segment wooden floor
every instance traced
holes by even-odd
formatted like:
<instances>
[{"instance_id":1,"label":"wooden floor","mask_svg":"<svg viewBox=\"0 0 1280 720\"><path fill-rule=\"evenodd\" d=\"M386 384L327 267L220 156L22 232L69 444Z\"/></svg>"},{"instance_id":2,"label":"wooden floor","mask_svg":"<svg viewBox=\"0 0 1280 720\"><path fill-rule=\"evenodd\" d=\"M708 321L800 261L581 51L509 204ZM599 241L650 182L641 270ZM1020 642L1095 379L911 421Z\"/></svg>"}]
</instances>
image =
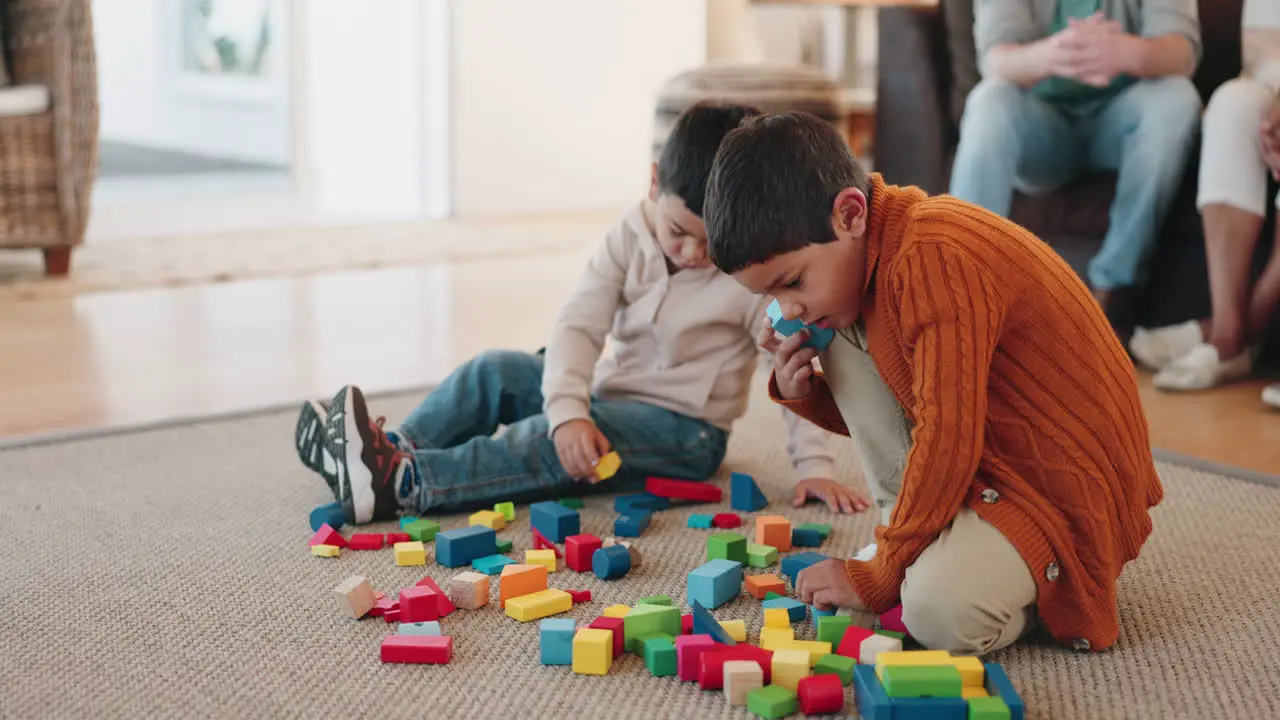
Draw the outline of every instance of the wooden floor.
<instances>
[{"instance_id":1,"label":"wooden floor","mask_svg":"<svg viewBox=\"0 0 1280 720\"><path fill-rule=\"evenodd\" d=\"M582 253L506 257L466 263L82 296L74 299L33 301L0 305L0 417L0 435L8 437L151 422L291 403L307 396L327 396L349 381L371 391L426 385L440 380L459 362L487 348L536 349L542 345L561 300L576 281L583 258ZM1280 415L1259 402L1262 380L1195 395L1167 395L1154 390L1144 375L1143 390L1155 446L1209 460L1280 475Z\"/></svg>"}]
</instances>

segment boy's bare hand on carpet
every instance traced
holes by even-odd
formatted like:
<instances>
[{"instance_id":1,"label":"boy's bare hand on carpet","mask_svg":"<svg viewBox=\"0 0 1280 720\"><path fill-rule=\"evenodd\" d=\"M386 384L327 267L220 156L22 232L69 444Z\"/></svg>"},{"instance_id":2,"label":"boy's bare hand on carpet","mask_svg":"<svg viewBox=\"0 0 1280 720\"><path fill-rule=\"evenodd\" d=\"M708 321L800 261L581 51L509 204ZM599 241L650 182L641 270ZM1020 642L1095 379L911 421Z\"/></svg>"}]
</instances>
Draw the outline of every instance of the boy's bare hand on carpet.
<instances>
[{"instance_id":1,"label":"boy's bare hand on carpet","mask_svg":"<svg viewBox=\"0 0 1280 720\"><path fill-rule=\"evenodd\" d=\"M795 584L797 595L801 602L812 605L821 610L828 611L838 608L847 608L858 611L865 611L865 606L850 582L844 560L833 558L811 565L798 573Z\"/></svg>"},{"instance_id":2,"label":"boy's bare hand on carpet","mask_svg":"<svg viewBox=\"0 0 1280 720\"><path fill-rule=\"evenodd\" d=\"M831 479L825 478L809 478L799 482L794 490L793 507L802 507L808 498L814 498L826 502L833 514L852 514L861 512L871 507L871 501L863 495Z\"/></svg>"},{"instance_id":3,"label":"boy's bare hand on carpet","mask_svg":"<svg viewBox=\"0 0 1280 720\"><path fill-rule=\"evenodd\" d=\"M553 439L559 460L571 478L577 481L590 481L596 478L596 465L600 458L612 450L608 440L591 420L579 418L564 423L554 430Z\"/></svg>"}]
</instances>

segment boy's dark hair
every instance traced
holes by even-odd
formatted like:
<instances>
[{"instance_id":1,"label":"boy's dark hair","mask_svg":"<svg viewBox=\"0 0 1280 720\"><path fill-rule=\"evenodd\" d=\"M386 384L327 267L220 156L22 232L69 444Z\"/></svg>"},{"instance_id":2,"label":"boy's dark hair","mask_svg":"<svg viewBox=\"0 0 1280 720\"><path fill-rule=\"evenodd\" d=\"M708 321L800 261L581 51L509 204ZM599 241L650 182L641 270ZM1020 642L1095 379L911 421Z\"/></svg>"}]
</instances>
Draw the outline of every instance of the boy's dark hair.
<instances>
[{"instance_id":1,"label":"boy's dark hair","mask_svg":"<svg viewBox=\"0 0 1280 720\"><path fill-rule=\"evenodd\" d=\"M832 205L839 192L854 186L870 198L870 178L855 159L847 142L830 123L808 113L790 112L753 118L729 134L721 145L708 180L705 217L711 260L722 272L731 273L814 243L829 243L836 239L831 223Z\"/></svg>"},{"instance_id":2,"label":"boy's dark hair","mask_svg":"<svg viewBox=\"0 0 1280 720\"><path fill-rule=\"evenodd\" d=\"M700 102L686 109L677 119L664 146L658 162L657 175L659 192L680 197L692 214L701 216L703 212L707 181L717 150L725 136L747 118L760 115L760 111L750 106L711 102Z\"/></svg>"}]
</instances>

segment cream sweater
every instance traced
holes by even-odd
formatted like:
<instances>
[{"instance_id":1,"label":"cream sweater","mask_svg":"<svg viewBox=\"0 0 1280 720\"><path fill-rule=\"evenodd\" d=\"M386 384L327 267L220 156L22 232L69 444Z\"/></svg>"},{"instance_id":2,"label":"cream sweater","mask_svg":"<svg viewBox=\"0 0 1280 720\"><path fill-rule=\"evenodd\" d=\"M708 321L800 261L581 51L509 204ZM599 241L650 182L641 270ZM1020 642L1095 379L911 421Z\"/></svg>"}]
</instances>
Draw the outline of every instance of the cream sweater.
<instances>
[{"instance_id":1,"label":"cream sweater","mask_svg":"<svg viewBox=\"0 0 1280 720\"><path fill-rule=\"evenodd\" d=\"M709 422L727 431L745 413L754 373L765 357L753 341L769 299L755 296L714 267L669 273L660 247L648 228L640 205L636 205L615 224L590 259L574 291L558 315L546 354L542 389L551 431L570 419L589 418L590 396L648 403ZM834 478L834 463L826 432L784 408L783 415L789 438L787 447L796 481L812 477ZM602 355L607 337L611 340L612 352Z\"/></svg>"},{"instance_id":2,"label":"cream sweater","mask_svg":"<svg viewBox=\"0 0 1280 720\"><path fill-rule=\"evenodd\" d=\"M1274 91L1280 90L1280 38L1280 0L1245 0L1242 21L1245 60L1246 67L1253 66L1248 74ZM1267 31L1260 33L1251 33L1251 31Z\"/></svg>"}]
</instances>

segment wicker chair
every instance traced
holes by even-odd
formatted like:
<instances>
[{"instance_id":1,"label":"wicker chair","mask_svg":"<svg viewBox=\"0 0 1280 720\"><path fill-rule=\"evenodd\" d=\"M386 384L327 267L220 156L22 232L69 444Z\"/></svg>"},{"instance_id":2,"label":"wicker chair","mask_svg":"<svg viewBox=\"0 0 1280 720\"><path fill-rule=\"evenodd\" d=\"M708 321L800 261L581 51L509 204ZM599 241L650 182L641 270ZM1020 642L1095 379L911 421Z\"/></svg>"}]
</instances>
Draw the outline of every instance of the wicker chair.
<instances>
[{"instance_id":1,"label":"wicker chair","mask_svg":"<svg viewBox=\"0 0 1280 720\"><path fill-rule=\"evenodd\" d=\"M72 249L83 243L97 169L99 111L91 0L6 0L3 19L6 53L9 59L9 85L0 89L0 248L42 249L48 276L68 274ZM15 102L6 102L5 95L22 98Z\"/></svg>"}]
</instances>

